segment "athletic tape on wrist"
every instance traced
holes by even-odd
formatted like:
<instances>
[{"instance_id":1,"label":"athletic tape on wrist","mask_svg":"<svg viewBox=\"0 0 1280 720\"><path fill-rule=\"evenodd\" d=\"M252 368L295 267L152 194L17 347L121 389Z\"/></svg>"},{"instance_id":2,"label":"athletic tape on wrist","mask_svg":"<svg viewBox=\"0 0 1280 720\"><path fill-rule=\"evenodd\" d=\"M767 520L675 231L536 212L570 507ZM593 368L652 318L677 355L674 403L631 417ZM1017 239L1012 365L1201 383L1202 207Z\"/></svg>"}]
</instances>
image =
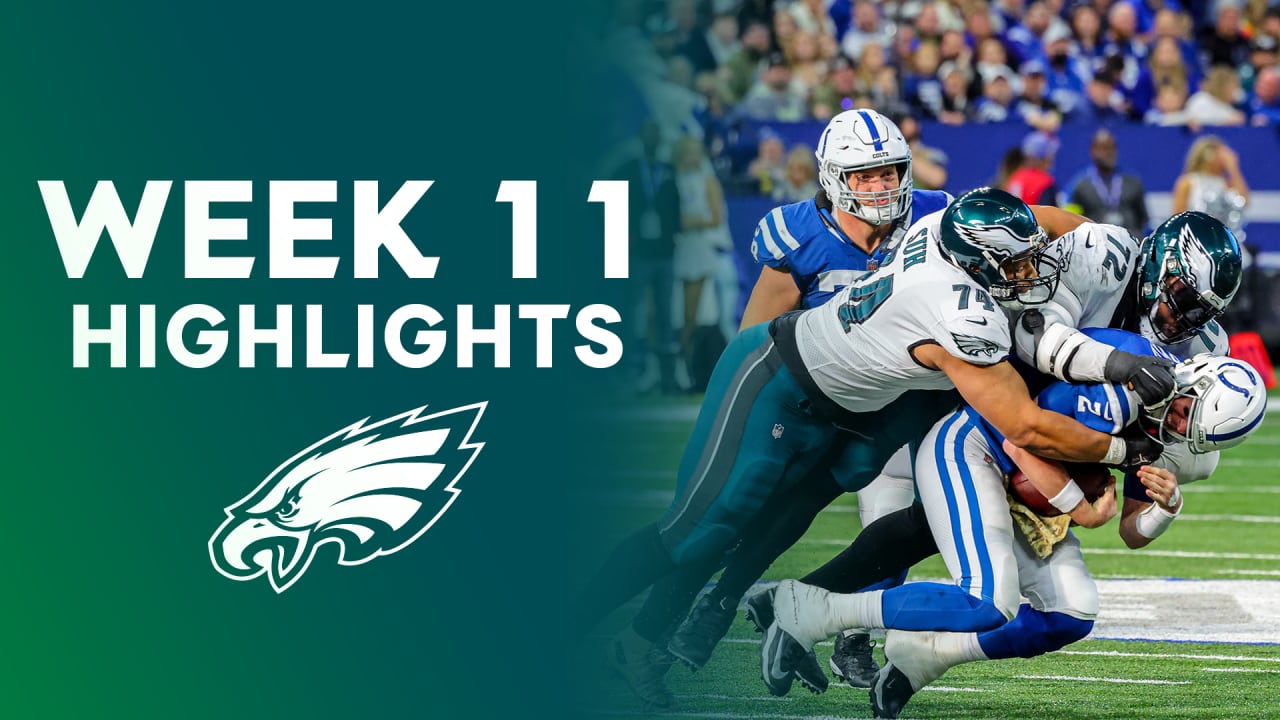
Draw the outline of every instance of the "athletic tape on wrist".
<instances>
[{"instance_id":1,"label":"athletic tape on wrist","mask_svg":"<svg viewBox=\"0 0 1280 720\"><path fill-rule=\"evenodd\" d=\"M1135 517L1135 529L1141 535L1149 539L1154 539L1166 531L1179 514L1182 508L1178 506L1178 511L1171 513L1157 503L1153 502Z\"/></svg>"},{"instance_id":2,"label":"athletic tape on wrist","mask_svg":"<svg viewBox=\"0 0 1280 720\"><path fill-rule=\"evenodd\" d=\"M1050 504L1065 514L1069 514L1081 501L1085 499L1083 491L1074 480L1069 480L1068 482L1059 493L1049 500Z\"/></svg>"},{"instance_id":3,"label":"athletic tape on wrist","mask_svg":"<svg viewBox=\"0 0 1280 720\"><path fill-rule=\"evenodd\" d=\"M1124 439L1117 437L1112 437L1107 452L1099 462L1108 465L1117 465L1124 461L1127 449L1127 444Z\"/></svg>"}]
</instances>

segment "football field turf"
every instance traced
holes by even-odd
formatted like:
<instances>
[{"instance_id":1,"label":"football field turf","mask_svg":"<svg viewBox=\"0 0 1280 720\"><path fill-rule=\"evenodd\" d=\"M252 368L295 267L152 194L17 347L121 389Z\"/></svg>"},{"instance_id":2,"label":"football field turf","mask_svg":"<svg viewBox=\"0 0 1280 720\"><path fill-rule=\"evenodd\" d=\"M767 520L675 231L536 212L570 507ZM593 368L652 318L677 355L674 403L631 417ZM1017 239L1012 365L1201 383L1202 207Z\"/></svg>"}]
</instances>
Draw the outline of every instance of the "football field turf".
<instances>
[{"instance_id":1,"label":"football field turf","mask_svg":"<svg viewBox=\"0 0 1280 720\"><path fill-rule=\"evenodd\" d=\"M1280 400L1274 395L1265 425L1242 446L1226 452L1213 478L1187 486L1184 512L1171 529L1145 550L1130 551L1120 541L1116 520L1097 530L1075 530L1101 591L1101 614L1089 639L1035 659L972 663L956 667L910 701L902 718L1280 718ZM694 674L676 665L667 678L681 705L674 717L721 718L871 718L868 692L833 684L823 696L813 696L797 684L786 698L771 697L759 677L758 636L740 615L706 667ZM619 483L601 500L627 508L617 537L659 517L672 497L674 470L697 408L690 405L652 405L626 419L627 433L618 435ZM807 535L770 568L763 582L804 575L843 548L860 528L855 497L848 494L819 516ZM593 695L584 701L589 707L613 717L641 716L641 707L622 683L591 662ZM584 652L601 652L604 639L634 614L638 600L603 623ZM911 570L911 580L947 578L945 567L937 555ZM831 649L829 642L817 648L824 668Z\"/></svg>"}]
</instances>

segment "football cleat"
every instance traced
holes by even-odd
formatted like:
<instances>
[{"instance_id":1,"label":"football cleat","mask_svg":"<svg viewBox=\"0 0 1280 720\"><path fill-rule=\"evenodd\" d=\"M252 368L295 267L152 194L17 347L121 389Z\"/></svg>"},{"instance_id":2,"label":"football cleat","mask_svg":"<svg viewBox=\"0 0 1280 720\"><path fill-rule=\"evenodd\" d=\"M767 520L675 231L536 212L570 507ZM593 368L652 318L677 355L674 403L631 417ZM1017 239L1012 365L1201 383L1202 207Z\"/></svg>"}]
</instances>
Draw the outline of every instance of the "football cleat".
<instances>
[{"instance_id":1,"label":"football cleat","mask_svg":"<svg viewBox=\"0 0 1280 720\"><path fill-rule=\"evenodd\" d=\"M868 633L862 632L851 633L847 631L836 637L834 652L829 662L832 673L838 679L855 688L870 688L879 670L879 666L872 654L872 650L875 645Z\"/></svg>"},{"instance_id":2,"label":"football cleat","mask_svg":"<svg viewBox=\"0 0 1280 720\"><path fill-rule=\"evenodd\" d=\"M776 585L751 594L746 599L746 619L752 623L757 633L764 633L774 620L773 607Z\"/></svg>"},{"instance_id":3,"label":"football cleat","mask_svg":"<svg viewBox=\"0 0 1280 720\"><path fill-rule=\"evenodd\" d=\"M807 689L820 694L829 687L829 681L811 648L823 633L803 620L826 612L827 591L792 580L785 580L776 587L771 608L775 613L774 622L767 628L761 650L762 678L772 694L780 696L787 694L794 679L798 679Z\"/></svg>"},{"instance_id":4,"label":"football cleat","mask_svg":"<svg viewBox=\"0 0 1280 720\"><path fill-rule=\"evenodd\" d=\"M727 632L733 621L736 610L736 602L725 607L727 598L721 599L715 598L713 593L705 593L695 605L689 616L679 627L668 644L668 651L678 660L694 671L700 669L710 658L714 649Z\"/></svg>"},{"instance_id":5,"label":"football cleat","mask_svg":"<svg viewBox=\"0 0 1280 720\"><path fill-rule=\"evenodd\" d=\"M663 651L641 639L634 631L628 628L609 642L605 657L605 666L618 675L644 704L646 709L661 710L674 710L677 706L675 698L665 684L665 675L673 663L673 658Z\"/></svg>"},{"instance_id":6,"label":"football cleat","mask_svg":"<svg viewBox=\"0 0 1280 720\"><path fill-rule=\"evenodd\" d=\"M914 694L910 680L888 660L877 674L871 688L870 699L874 718L898 718L903 708Z\"/></svg>"}]
</instances>

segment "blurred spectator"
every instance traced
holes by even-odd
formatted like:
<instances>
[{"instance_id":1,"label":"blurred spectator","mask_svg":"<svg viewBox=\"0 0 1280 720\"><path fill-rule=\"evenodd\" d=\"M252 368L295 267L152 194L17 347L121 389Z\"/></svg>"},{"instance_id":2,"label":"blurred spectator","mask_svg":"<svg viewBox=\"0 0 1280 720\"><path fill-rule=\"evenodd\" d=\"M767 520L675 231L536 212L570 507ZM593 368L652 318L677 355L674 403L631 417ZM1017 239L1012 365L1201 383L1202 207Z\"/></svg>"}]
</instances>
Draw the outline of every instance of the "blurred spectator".
<instances>
[{"instance_id":1,"label":"blurred spectator","mask_svg":"<svg viewBox=\"0 0 1280 720\"><path fill-rule=\"evenodd\" d=\"M1144 119L1145 124L1161 126L1180 126L1187 125L1189 117L1185 109L1187 97L1185 90L1175 85L1164 85L1158 89L1154 107L1145 114Z\"/></svg>"},{"instance_id":2,"label":"blurred spectator","mask_svg":"<svg viewBox=\"0 0 1280 720\"><path fill-rule=\"evenodd\" d=\"M713 20L706 34L706 43L718 67L727 61L741 47L738 40L739 28L737 18L732 14L718 14Z\"/></svg>"},{"instance_id":3,"label":"blurred spectator","mask_svg":"<svg viewBox=\"0 0 1280 720\"><path fill-rule=\"evenodd\" d=\"M1008 29L1003 37L1009 45L1018 64L1034 59L1043 59L1046 55L1042 38L1049 27L1053 16L1044 2L1037 1L1028 5L1021 23Z\"/></svg>"},{"instance_id":4,"label":"blurred spectator","mask_svg":"<svg viewBox=\"0 0 1280 720\"><path fill-rule=\"evenodd\" d=\"M985 3L975 3L968 6L965 16L965 31L967 43L971 46L977 48L988 38L999 39L994 28L990 11Z\"/></svg>"},{"instance_id":5,"label":"blurred spectator","mask_svg":"<svg viewBox=\"0 0 1280 720\"><path fill-rule=\"evenodd\" d=\"M681 329L681 345L687 361L692 349L690 338L697 325L697 314L706 281L713 278L719 269L721 251L733 248L725 211L723 191L714 173L706 161L701 141L697 137L685 136L676 143L673 154L680 205L681 230L677 237L673 264L675 277L683 283L683 321Z\"/></svg>"},{"instance_id":6,"label":"blurred spectator","mask_svg":"<svg viewBox=\"0 0 1280 720\"><path fill-rule=\"evenodd\" d=\"M1100 68L1104 55L1101 17L1095 8L1086 4L1075 6L1071 13L1070 22L1073 38L1071 54L1084 62L1090 77Z\"/></svg>"},{"instance_id":7,"label":"blurred spectator","mask_svg":"<svg viewBox=\"0 0 1280 720\"><path fill-rule=\"evenodd\" d=\"M1254 85L1254 90L1248 104L1251 125L1259 126L1267 125L1280 126L1280 70L1275 66L1263 68L1259 73Z\"/></svg>"},{"instance_id":8,"label":"blurred spectator","mask_svg":"<svg viewBox=\"0 0 1280 720\"><path fill-rule=\"evenodd\" d=\"M1232 211L1239 212L1249 201L1249 188L1239 169L1238 155L1221 139L1212 135L1206 135L1196 140L1188 150L1183 173L1174 183L1172 209L1175 214L1189 210L1205 212L1224 222L1229 228L1236 229L1241 225L1239 218L1235 218L1235 228L1232 223Z\"/></svg>"},{"instance_id":9,"label":"blurred spectator","mask_svg":"<svg viewBox=\"0 0 1280 720\"><path fill-rule=\"evenodd\" d=\"M1250 51L1248 63L1239 69L1243 87L1248 91L1252 92L1257 77L1264 68L1274 68L1280 58L1277 51L1280 47L1280 40L1275 36L1264 34L1256 34L1250 42Z\"/></svg>"},{"instance_id":10,"label":"blurred spectator","mask_svg":"<svg viewBox=\"0 0 1280 720\"><path fill-rule=\"evenodd\" d=\"M1172 86L1178 89L1185 96L1193 85L1189 70L1175 38L1169 37L1162 37L1157 39L1148 58L1148 65L1152 83L1157 92L1161 87Z\"/></svg>"},{"instance_id":11,"label":"blurred spectator","mask_svg":"<svg viewBox=\"0 0 1280 720\"><path fill-rule=\"evenodd\" d=\"M1080 117L1085 100L1085 89L1087 81L1092 77L1092 72L1085 61L1071 54L1071 33L1065 29L1055 30L1052 26L1046 33L1044 40L1047 53L1046 70L1046 90L1049 100L1065 118L1074 121Z\"/></svg>"},{"instance_id":12,"label":"blurred spectator","mask_svg":"<svg viewBox=\"0 0 1280 720\"><path fill-rule=\"evenodd\" d=\"M822 84L826 75L826 65L819 56L819 47L815 34L801 30L794 35L791 42L784 52L790 65L792 90L802 97L808 98L816 88Z\"/></svg>"},{"instance_id":13,"label":"blurred spectator","mask_svg":"<svg viewBox=\"0 0 1280 720\"><path fill-rule=\"evenodd\" d=\"M1008 180L1008 192L1020 198L1028 204L1057 205L1057 192L1056 182L1050 172L1059 146L1058 140L1049 134L1037 131L1027 135L1021 145L1023 158L1021 166L1011 174Z\"/></svg>"},{"instance_id":14,"label":"blurred spectator","mask_svg":"<svg viewBox=\"0 0 1280 720\"><path fill-rule=\"evenodd\" d=\"M760 139L756 158L749 164L747 172L754 185L756 194L769 196L786 181L785 148L781 137L767 127L760 130Z\"/></svg>"},{"instance_id":15,"label":"blurred spectator","mask_svg":"<svg viewBox=\"0 0 1280 720\"><path fill-rule=\"evenodd\" d=\"M1236 96L1240 91L1240 81L1235 71L1225 66L1216 66L1210 69L1200 89L1188 99L1185 107L1189 126L1232 126L1245 124L1245 114L1233 106Z\"/></svg>"},{"instance_id":16,"label":"blurred spectator","mask_svg":"<svg viewBox=\"0 0 1280 720\"><path fill-rule=\"evenodd\" d=\"M902 79L903 95L914 111L931 118L937 118L942 111L942 83L938 73L940 62L940 55L936 44L928 42L920 44L914 54L912 62Z\"/></svg>"},{"instance_id":17,"label":"blurred spectator","mask_svg":"<svg viewBox=\"0 0 1280 720\"><path fill-rule=\"evenodd\" d=\"M990 78L983 85L982 95L974 104L973 120L977 122L996 123L1001 123L1009 121L1015 94L1014 85L1016 81L1012 72L1006 67L1002 66L996 70L992 71Z\"/></svg>"},{"instance_id":18,"label":"blurred spectator","mask_svg":"<svg viewBox=\"0 0 1280 720\"><path fill-rule=\"evenodd\" d=\"M1114 69L1104 67L1096 73L1086 86L1086 101L1081 108L1080 117L1099 123L1104 123L1127 119L1129 115L1129 106L1122 93L1117 86L1116 73Z\"/></svg>"},{"instance_id":19,"label":"blurred spectator","mask_svg":"<svg viewBox=\"0 0 1280 720\"><path fill-rule=\"evenodd\" d=\"M936 3L932 2L924 2L919 8L911 24L916 34L920 39L940 42L944 29L938 11Z\"/></svg>"},{"instance_id":20,"label":"blurred spectator","mask_svg":"<svg viewBox=\"0 0 1280 720\"><path fill-rule=\"evenodd\" d=\"M1009 180L1022 165L1025 157L1020 146L1014 146L1005 152L998 165L996 175L991 184L995 187L1009 192Z\"/></svg>"},{"instance_id":21,"label":"blurred spectator","mask_svg":"<svg viewBox=\"0 0 1280 720\"><path fill-rule=\"evenodd\" d=\"M987 38L976 46L974 68L976 72L974 92L978 94L982 93L982 86L998 73L1009 70L1010 66L1007 53L1002 42L996 38Z\"/></svg>"},{"instance_id":22,"label":"blurred spectator","mask_svg":"<svg viewBox=\"0 0 1280 720\"><path fill-rule=\"evenodd\" d=\"M1201 57L1201 66L1208 67L1223 65L1237 67L1247 62L1249 49L1247 40L1241 31L1241 0L1217 0L1214 9L1216 19L1212 27L1206 29L1200 37Z\"/></svg>"},{"instance_id":23,"label":"blurred spectator","mask_svg":"<svg viewBox=\"0 0 1280 720\"><path fill-rule=\"evenodd\" d=\"M714 70L718 63L708 43L704 29L698 25L697 0L668 0L668 16L666 28L674 53L687 58L697 73Z\"/></svg>"},{"instance_id":24,"label":"blurred spectator","mask_svg":"<svg viewBox=\"0 0 1280 720\"><path fill-rule=\"evenodd\" d=\"M813 198L820 189L816 180L817 172L813 150L807 146L797 145L787 154L784 181L775 186L771 194L772 199L781 203L799 202Z\"/></svg>"},{"instance_id":25,"label":"blurred spectator","mask_svg":"<svg viewBox=\"0 0 1280 720\"><path fill-rule=\"evenodd\" d=\"M893 37L893 29L883 22L877 4L871 0L857 0L854 5L852 25L841 39L841 51L847 56L853 58L860 57L864 44L875 43L883 47L890 47Z\"/></svg>"},{"instance_id":26,"label":"blurred spectator","mask_svg":"<svg viewBox=\"0 0 1280 720\"><path fill-rule=\"evenodd\" d=\"M747 94L754 84L759 65L769 54L772 41L769 26L758 22L751 22L745 29L740 40L740 47L722 65L719 72L726 99L732 105L737 105Z\"/></svg>"},{"instance_id":27,"label":"blurred spectator","mask_svg":"<svg viewBox=\"0 0 1280 720\"><path fill-rule=\"evenodd\" d=\"M943 62L954 62L967 66L972 66L972 52L966 43L963 33L959 31L945 31L942 36L939 45L940 56Z\"/></svg>"},{"instance_id":28,"label":"blurred spectator","mask_svg":"<svg viewBox=\"0 0 1280 720\"><path fill-rule=\"evenodd\" d=\"M1134 5L1124 0L1120 0L1109 7L1102 49L1103 57L1117 56L1136 62L1145 60L1147 53L1147 46L1138 38L1137 23L1137 12Z\"/></svg>"},{"instance_id":29,"label":"blurred spectator","mask_svg":"<svg viewBox=\"0 0 1280 720\"><path fill-rule=\"evenodd\" d=\"M739 110L745 117L760 121L772 121L793 122L805 119L809 116L804 97L792 88L790 69L785 57L779 51L768 55L763 72L739 106Z\"/></svg>"},{"instance_id":30,"label":"blurred spectator","mask_svg":"<svg viewBox=\"0 0 1280 720\"><path fill-rule=\"evenodd\" d=\"M947 156L942 150L925 145L922 141L920 122L911 114L902 114L894 119L910 148L912 156L912 175L913 187L930 190L940 190L945 187L947 180Z\"/></svg>"},{"instance_id":31,"label":"blurred spectator","mask_svg":"<svg viewBox=\"0 0 1280 720\"><path fill-rule=\"evenodd\" d=\"M632 328L630 339L635 348L627 354L636 365L635 374L641 376L651 354L657 358L660 387L663 392L673 393L679 390L675 377L675 359L678 349L672 324L673 266L676 234L680 227L680 201L673 168L658 158L660 135L658 123L647 121L640 127L640 149L618 169L617 177L628 181L630 213L630 289L629 306L636 309L652 306L652 312L638 312L633 316L647 319L646 324Z\"/></svg>"},{"instance_id":32,"label":"blurred spectator","mask_svg":"<svg viewBox=\"0 0 1280 720\"><path fill-rule=\"evenodd\" d=\"M776 9L773 20L773 36L775 49L781 49L788 46L795 33L800 30L793 15L785 9Z\"/></svg>"},{"instance_id":33,"label":"blurred spectator","mask_svg":"<svg viewBox=\"0 0 1280 720\"><path fill-rule=\"evenodd\" d=\"M799 0L792 3L788 8L799 30L816 35L825 34L835 37L836 27L834 21L828 12L824 0Z\"/></svg>"},{"instance_id":34,"label":"blurred spectator","mask_svg":"<svg viewBox=\"0 0 1280 720\"><path fill-rule=\"evenodd\" d=\"M1023 64L1019 71L1022 78L1022 90L1013 107L1013 117L1021 120L1033 129L1052 134L1057 132L1061 124L1062 117L1048 96L1045 63L1040 60L1032 60Z\"/></svg>"},{"instance_id":35,"label":"blurred spectator","mask_svg":"<svg viewBox=\"0 0 1280 720\"><path fill-rule=\"evenodd\" d=\"M939 70L938 75L942 81L942 96L937 119L945 124L960 125L970 118L973 111L968 94L969 83L971 78L967 67L954 63L945 63Z\"/></svg>"},{"instance_id":36,"label":"blurred spectator","mask_svg":"<svg viewBox=\"0 0 1280 720\"><path fill-rule=\"evenodd\" d=\"M1137 176L1120 172L1117 168L1117 148L1115 139L1111 132L1103 128L1094 133L1090 148L1090 155L1093 165L1070 186L1067 209L1090 218L1095 221L1124 227L1135 237L1142 237L1149 220L1145 200L1145 190L1142 182Z\"/></svg>"},{"instance_id":37,"label":"blurred spectator","mask_svg":"<svg viewBox=\"0 0 1280 720\"><path fill-rule=\"evenodd\" d=\"M742 0L739 6L737 18L739 27L744 29L755 23L761 23L767 28L771 26L774 13L774 0Z\"/></svg>"},{"instance_id":38,"label":"blurred spectator","mask_svg":"<svg viewBox=\"0 0 1280 720\"><path fill-rule=\"evenodd\" d=\"M841 112L858 106L853 102L858 95L858 76L854 63L846 57L839 55L830 62L826 84L815 89L811 96L810 112L815 119L826 120Z\"/></svg>"}]
</instances>

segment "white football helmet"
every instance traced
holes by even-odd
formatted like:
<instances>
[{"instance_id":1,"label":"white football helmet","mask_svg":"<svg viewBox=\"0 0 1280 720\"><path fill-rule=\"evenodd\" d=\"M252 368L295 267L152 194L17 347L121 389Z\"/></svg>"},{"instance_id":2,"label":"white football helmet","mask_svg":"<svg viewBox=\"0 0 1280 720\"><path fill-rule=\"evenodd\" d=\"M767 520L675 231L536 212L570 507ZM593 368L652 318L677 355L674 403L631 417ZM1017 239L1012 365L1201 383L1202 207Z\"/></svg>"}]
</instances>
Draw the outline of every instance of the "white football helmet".
<instances>
[{"instance_id":1,"label":"white football helmet","mask_svg":"<svg viewBox=\"0 0 1280 720\"><path fill-rule=\"evenodd\" d=\"M1164 443L1185 442L1193 453L1200 454L1231 448L1241 443L1260 426L1265 414L1267 402L1266 390L1257 371L1239 359L1201 354L1174 367L1176 391L1174 400L1165 405L1157 414L1149 416L1159 429L1159 439ZM1179 396L1192 399L1185 436L1165 426L1164 418Z\"/></svg>"},{"instance_id":2,"label":"white football helmet","mask_svg":"<svg viewBox=\"0 0 1280 720\"><path fill-rule=\"evenodd\" d=\"M912 185L911 166L911 151L900 130L892 121L872 109L853 109L834 116L820 137L815 155L819 164L819 181L833 206L876 226L889 223L907 214L910 205ZM869 193L854 193L849 187L847 179L850 172L890 166L899 166L899 184L895 189Z\"/></svg>"}]
</instances>

